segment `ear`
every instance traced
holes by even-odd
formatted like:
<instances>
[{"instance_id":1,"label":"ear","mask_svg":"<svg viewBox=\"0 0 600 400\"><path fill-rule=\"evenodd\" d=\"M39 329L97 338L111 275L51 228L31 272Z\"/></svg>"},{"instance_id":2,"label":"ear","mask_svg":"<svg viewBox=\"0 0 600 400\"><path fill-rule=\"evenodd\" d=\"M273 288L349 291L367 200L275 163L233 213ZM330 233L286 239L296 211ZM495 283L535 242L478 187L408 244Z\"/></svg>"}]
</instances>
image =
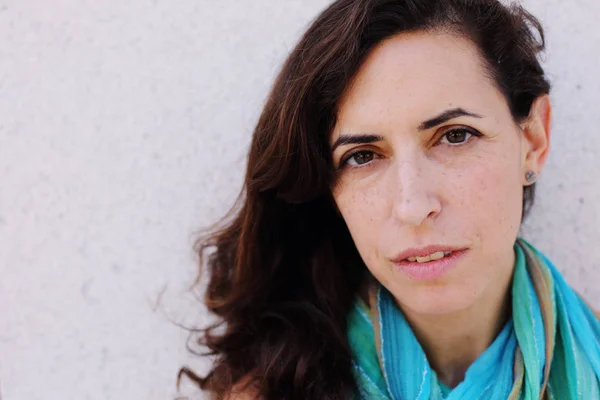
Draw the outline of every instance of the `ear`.
<instances>
[{"instance_id":1,"label":"ear","mask_svg":"<svg viewBox=\"0 0 600 400\"><path fill-rule=\"evenodd\" d=\"M533 171L539 176L546 162L549 152L552 111L549 95L545 94L536 98L533 103L528 117L521 126L523 134L523 185L530 185L531 183L526 181L525 177L526 171Z\"/></svg>"}]
</instances>

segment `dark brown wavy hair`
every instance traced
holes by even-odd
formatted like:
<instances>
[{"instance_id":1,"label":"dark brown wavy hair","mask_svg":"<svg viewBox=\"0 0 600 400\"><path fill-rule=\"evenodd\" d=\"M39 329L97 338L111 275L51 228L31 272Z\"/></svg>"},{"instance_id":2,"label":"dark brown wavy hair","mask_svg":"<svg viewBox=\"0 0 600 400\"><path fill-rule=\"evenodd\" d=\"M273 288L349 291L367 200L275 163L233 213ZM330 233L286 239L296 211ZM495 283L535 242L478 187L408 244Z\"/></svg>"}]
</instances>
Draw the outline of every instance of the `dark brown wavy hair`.
<instances>
[{"instance_id":1,"label":"dark brown wavy hair","mask_svg":"<svg viewBox=\"0 0 600 400\"><path fill-rule=\"evenodd\" d=\"M522 122L528 115L533 102L538 96L549 93L550 87L538 58L544 47L543 30L538 20L517 4L506 6L495 0L337 0L315 19L289 56L275 82L253 133L242 194L229 216L196 243L204 279L209 279L204 303L218 319L217 324L195 332L194 341L208 349L207 354L214 356L214 364L207 376L201 378L185 367L179 371L219 399L243 379L262 399L347 399L357 392L349 346L346 337L346 317L367 271L345 225L332 200L331 189L335 179L328 139L336 120L336 107L343 93L374 46L396 34L409 31L440 31L467 38L477 45L489 75L504 95L516 122ZM533 202L534 186L524 187L523 217Z\"/></svg>"}]
</instances>

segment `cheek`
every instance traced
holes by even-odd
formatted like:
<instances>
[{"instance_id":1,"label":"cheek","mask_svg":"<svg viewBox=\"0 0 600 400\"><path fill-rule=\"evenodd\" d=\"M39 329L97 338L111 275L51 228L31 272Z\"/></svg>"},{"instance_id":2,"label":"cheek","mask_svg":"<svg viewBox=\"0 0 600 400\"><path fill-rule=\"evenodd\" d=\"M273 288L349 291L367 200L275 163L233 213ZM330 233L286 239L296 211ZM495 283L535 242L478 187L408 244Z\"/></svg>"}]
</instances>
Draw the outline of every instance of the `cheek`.
<instances>
[{"instance_id":1,"label":"cheek","mask_svg":"<svg viewBox=\"0 0 600 400\"><path fill-rule=\"evenodd\" d=\"M491 153L481 157L473 165L477 165L464 173L464 179L460 179L462 186L455 195L462 200L463 210L467 212L466 218L470 219L477 227L477 236L494 237L506 237L510 241L512 236L516 236L519 228L521 219L523 190L521 185L519 154L514 151L507 150L496 154Z\"/></svg>"},{"instance_id":2,"label":"cheek","mask_svg":"<svg viewBox=\"0 0 600 400\"><path fill-rule=\"evenodd\" d=\"M364 258L370 258L365 249L371 249L375 247L372 244L377 242L377 239L383 230L382 228L385 218L385 201L387 194L383 191L379 185L374 182L370 184L363 182L347 182L341 181L334 189L332 193L337 206L363 259Z\"/></svg>"}]
</instances>

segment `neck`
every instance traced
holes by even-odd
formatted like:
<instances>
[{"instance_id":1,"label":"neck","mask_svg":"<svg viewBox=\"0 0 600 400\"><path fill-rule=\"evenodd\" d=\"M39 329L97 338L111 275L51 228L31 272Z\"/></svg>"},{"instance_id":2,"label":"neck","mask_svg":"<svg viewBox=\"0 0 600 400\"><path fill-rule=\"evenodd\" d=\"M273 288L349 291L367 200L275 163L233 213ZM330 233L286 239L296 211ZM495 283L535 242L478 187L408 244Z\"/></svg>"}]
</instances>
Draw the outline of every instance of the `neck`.
<instances>
[{"instance_id":1,"label":"neck","mask_svg":"<svg viewBox=\"0 0 600 400\"><path fill-rule=\"evenodd\" d=\"M423 315L412 313L408 310L402 310L427 356L428 361L440 380L451 389L464 380L464 375L469 367L493 342L507 322L511 310L510 295L512 276L512 268L511 273L485 292L480 299L468 308L455 313L443 315Z\"/></svg>"}]
</instances>

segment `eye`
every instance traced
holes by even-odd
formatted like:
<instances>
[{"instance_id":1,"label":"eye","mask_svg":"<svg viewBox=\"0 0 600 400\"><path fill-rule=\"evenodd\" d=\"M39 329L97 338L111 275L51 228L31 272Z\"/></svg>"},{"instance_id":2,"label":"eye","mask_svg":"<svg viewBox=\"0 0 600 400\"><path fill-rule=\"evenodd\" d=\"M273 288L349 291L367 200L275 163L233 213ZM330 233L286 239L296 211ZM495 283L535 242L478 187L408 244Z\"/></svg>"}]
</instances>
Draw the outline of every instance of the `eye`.
<instances>
[{"instance_id":1,"label":"eye","mask_svg":"<svg viewBox=\"0 0 600 400\"><path fill-rule=\"evenodd\" d=\"M349 155L342 160L341 165L342 166L348 165L352 167L359 167L369 163L377 157L373 151L365 150L361 150L353 153Z\"/></svg>"},{"instance_id":2,"label":"eye","mask_svg":"<svg viewBox=\"0 0 600 400\"><path fill-rule=\"evenodd\" d=\"M465 128L456 128L458 129L453 129L447 132L440 138L439 143L447 144L453 146L459 145L468 142L471 137L474 136L478 137L482 135L477 131Z\"/></svg>"}]
</instances>

